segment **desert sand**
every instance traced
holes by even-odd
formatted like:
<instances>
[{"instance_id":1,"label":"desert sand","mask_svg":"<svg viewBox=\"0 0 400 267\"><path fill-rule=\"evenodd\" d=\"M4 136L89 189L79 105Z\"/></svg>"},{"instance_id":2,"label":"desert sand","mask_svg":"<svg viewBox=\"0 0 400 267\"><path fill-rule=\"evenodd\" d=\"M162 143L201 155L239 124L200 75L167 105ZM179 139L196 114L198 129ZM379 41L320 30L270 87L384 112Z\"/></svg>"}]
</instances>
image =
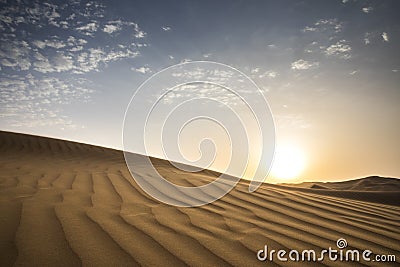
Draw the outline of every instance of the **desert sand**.
<instances>
[{"instance_id":1,"label":"desert sand","mask_svg":"<svg viewBox=\"0 0 400 267\"><path fill-rule=\"evenodd\" d=\"M121 151L55 139L4 132L0 133L0 266L7 266L170 266L275 266L280 265L301 266L292 262L262 262L257 260L256 253L266 245L274 249L298 250L311 249L318 251L336 246L336 239L345 238L352 249L370 249L376 254L396 254L396 263L350 263L326 260L303 265L354 266L400 266L400 183L398 179L388 179L373 177L341 183L307 183L300 186L263 184L255 193L248 193L247 181L240 182L231 192L221 199L205 206L194 208L180 208L160 203L143 192L130 176ZM208 182L215 178L216 173L210 171L194 174L184 173L171 167L166 161L154 159L154 163L162 174L178 184L191 185Z\"/></svg>"}]
</instances>

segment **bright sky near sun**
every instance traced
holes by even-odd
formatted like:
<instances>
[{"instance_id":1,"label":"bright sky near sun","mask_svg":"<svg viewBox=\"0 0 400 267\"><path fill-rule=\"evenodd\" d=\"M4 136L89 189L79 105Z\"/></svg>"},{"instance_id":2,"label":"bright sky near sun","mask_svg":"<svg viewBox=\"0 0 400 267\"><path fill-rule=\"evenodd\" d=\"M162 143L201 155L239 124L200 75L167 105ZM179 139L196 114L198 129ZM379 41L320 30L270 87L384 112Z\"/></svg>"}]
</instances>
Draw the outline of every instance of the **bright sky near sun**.
<instances>
[{"instance_id":1,"label":"bright sky near sun","mask_svg":"<svg viewBox=\"0 0 400 267\"><path fill-rule=\"evenodd\" d=\"M122 149L122 124L125 110L134 91L150 76L167 67L181 62L197 60L210 60L233 66L253 79L262 90L270 106L275 121L277 147L271 181L317 181L340 180L373 175L400 177L400 87L400 58L398 54L400 39L399 1L358 1L354 0L320 1L77 1L12 1L0 0L0 130L12 131L49 136ZM176 94L170 101L180 101ZM225 157L217 162L226 162Z\"/></svg>"}]
</instances>

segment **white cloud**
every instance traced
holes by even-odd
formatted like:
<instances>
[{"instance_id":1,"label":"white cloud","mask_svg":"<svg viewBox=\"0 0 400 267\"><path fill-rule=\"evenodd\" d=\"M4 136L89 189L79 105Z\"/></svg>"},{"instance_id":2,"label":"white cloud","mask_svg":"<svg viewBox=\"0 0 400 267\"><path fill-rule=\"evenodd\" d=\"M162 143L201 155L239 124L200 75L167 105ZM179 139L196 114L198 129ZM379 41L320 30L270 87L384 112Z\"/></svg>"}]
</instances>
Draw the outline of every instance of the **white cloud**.
<instances>
[{"instance_id":1,"label":"white cloud","mask_svg":"<svg viewBox=\"0 0 400 267\"><path fill-rule=\"evenodd\" d=\"M87 40L80 38L76 38L70 34L63 38L54 36L48 39L38 40L33 40L30 44L25 41L20 41L14 36L8 36L9 39L3 40L4 44L0 49L0 63L3 67L21 70L29 70L32 65L35 71L44 73L59 72L68 72L76 74L80 74L92 71L99 71L101 67L105 67L109 62L113 62L124 59L132 59L139 55L138 47L143 47L147 45L146 43L136 43L128 40L118 46L112 47L91 47ZM132 22L112 21L108 23L127 26L135 34L139 32L141 37L146 34L139 29L137 24ZM90 23L79 29L82 31L95 29ZM38 52L37 48L41 49Z\"/></svg>"},{"instance_id":2,"label":"white cloud","mask_svg":"<svg viewBox=\"0 0 400 267\"><path fill-rule=\"evenodd\" d=\"M116 61L120 59L133 58L139 55L140 53L137 51L133 51L129 49L124 49L126 50L111 51L105 54L104 58L100 60L103 60L101 61L108 63L106 62Z\"/></svg>"},{"instance_id":3,"label":"white cloud","mask_svg":"<svg viewBox=\"0 0 400 267\"><path fill-rule=\"evenodd\" d=\"M175 87L165 95L163 96L162 100L164 104L170 104L176 101L180 102L186 99L193 99L193 97L200 98L205 98L212 99L218 101L220 105L226 104L227 105L243 105L243 101L237 95L226 89L222 89L219 85L215 84L185 84Z\"/></svg>"},{"instance_id":4,"label":"white cloud","mask_svg":"<svg viewBox=\"0 0 400 267\"><path fill-rule=\"evenodd\" d=\"M302 30L305 32L313 32L317 31L317 28L315 27L307 26Z\"/></svg>"},{"instance_id":5,"label":"white cloud","mask_svg":"<svg viewBox=\"0 0 400 267\"><path fill-rule=\"evenodd\" d=\"M31 62L28 59L24 58L19 58L17 62L18 67L19 65L20 70L24 71L29 70L31 66Z\"/></svg>"},{"instance_id":6,"label":"white cloud","mask_svg":"<svg viewBox=\"0 0 400 267\"><path fill-rule=\"evenodd\" d=\"M171 31L171 27L167 26L163 26L162 29L165 31Z\"/></svg>"},{"instance_id":7,"label":"white cloud","mask_svg":"<svg viewBox=\"0 0 400 267\"><path fill-rule=\"evenodd\" d=\"M6 67L14 67L18 64L15 62L11 62L7 59L6 58L1 60L0 64Z\"/></svg>"},{"instance_id":8,"label":"white cloud","mask_svg":"<svg viewBox=\"0 0 400 267\"><path fill-rule=\"evenodd\" d=\"M33 43L35 46L41 49L44 49L46 47L46 43L44 41L38 40L34 40Z\"/></svg>"},{"instance_id":9,"label":"white cloud","mask_svg":"<svg viewBox=\"0 0 400 267\"><path fill-rule=\"evenodd\" d=\"M0 69L2 73L0 80L0 125L12 125L25 124L31 126L49 124L59 125L70 124L69 120L62 115L62 111L57 111L55 106L80 101L85 101L90 98L91 91L86 87L77 74L103 70L109 63L127 59L133 59L139 55L139 48L148 46L145 40L138 41L131 37L143 39L147 35L135 22L119 20L109 20L103 5L95 1L83 2L73 0L56 5L48 1L18 1L14 4L3 5L0 11L0 40L2 44L0 48ZM120 30L124 32L124 36L129 37L114 41L120 46L103 44L104 32L113 33ZM36 34L36 30L40 31L40 36ZM62 73L62 75L52 75L55 73ZM56 31L58 36L53 36Z\"/></svg>"},{"instance_id":10,"label":"white cloud","mask_svg":"<svg viewBox=\"0 0 400 267\"><path fill-rule=\"evenodd\" d=\"M33 64L35 70L42 73L60 72L64 72L73 70L75 68L74 63L72 56L68 55L64 55L62 52L58 52L55 56L51 57L50 60L42 54L38 52L37 52L33 55L36 60Z\"/></svg>"},{"instance_id":11,"label":"white cloud","mask_svg":"<svg viewBox=\"0 0 400 267\"><path fill-rule=\"evenodd\" d=\"M307 26L301 31L306 32L319 32L332 31L336 33L338 33L342 31L343 27L343 23L338 20L339 19L334 18L332 19L321 19L317 21L311 26Z\"/></svg>"},{"instance_id":12,"label":"white cloud","mask_svg":"<svg viewBox=\"0 0 400 267\"><path fill-rule=\"evenodd\" d=\"M73 47L69 50L72 52L82 51L83 50L83 46L79 45L74 47Z\"/></svg>"},{"instance_id":13,"label":"white cloud","mask_svg":"<svg viewBox=\"0 0 400 267\"><path fill-rule=\"evenodd\" d=\"M76 30L82 33L83 34L91 36L94 36L94 33L97 31L98 27L98 22L96 21L94 21L87 24L76 28Z\"/></svg>"},{"instance_id":14,"label":"white cloud","mask_svg":"<svg viewBox=\"0 0 400 267\"><path fill-rule=\"evenodd\" d=\"M203 68L199 67L188 70L183 67L178 70L174 71L171 75L176 78L178 84L179 82L180 84L181 78L184 83L187 79L192 80L196 80L198 81L205 80L217 83L218 84L226 84L230 79L231 81L234 74L234 72L233 71L229 71L218 69L212 69Z\"/></svg>"},{"instance_id":15,"label":"white cloud","mask_svg":"<svg viewBox=\"0 0 400 267\"><path fill-rule=\"evenodd\" d=\"M111 33L119 31L121 29L116 25L105 25L103 29L104 32L111 34Z\"/></svg>"},{"instance_id":16,"label":"white cloud","mask_svg":"<svg viewBox=\"0 0 400 267\"><path fill-rule=\"evenodd\" d=\"M151 72L151 69L150 68L146 66L141 66L143 67L135 68L131 68L131 70L134 70L132 71L138 72L144 74Z\"/></svg>"},{"instance_id":17,"label":"white cloud","mask_svg":"<svg viewBox=\"0 0 400 267\"><path fill-rule=\"evenodd\" d=\"M44 55L39 52L35 52L34 54L34 58L39 61L46 61L47 59Z\"/></svg>"},{"instance_id":18,"label":"white cloud","mask_svg":"<svg viewBox=\"0 0 400 267\"><path fill-rule=\"evenodd\" d=\"M68 71L74 69L74 63L71 56L68 56L61 53L57 53L52 59L52 65L55 71L60 72Z\"/></svg>"},{"instance_id":19,"label":"white cloud","mask_svg":"<svg viewBox=\"0 0 400 267\"><path fill-rule=\"evenodd\" d=\"M180 63L185 63L193 61L192 60L188 58L185 58L181 60Z\"/></svg>"},{"instance_id":20,"label":"white cloud","mask_svg":"<svg viewBox=\"0 0 400 267\"><path fill-rule=\"evenodd\" d=\"M26 41L17 40L12 37L10 39L6 39L2 38L2 44L0 48L0 57L1 59L0 64L4 67L12 68L14 70L28 70L31 65L29 55L31 53L31 49L29 45Z\"/></svg>"},{"instance_id":21,"label":"white cloud","mask_svg":"<svg viewBox=\"0 0 400 267\"><path fill-rule=\"evenodd\" d=\"M66 45L63 41L55 39L49 40L45 39L47 40L41 41L43 40L35 40L31 43L37 47L41 49L43 49L47 47L50 47L58 49L65 47Z\"/></svg>"},{"instance_id":22,"label":"white cloud","mask_svg":"<svg viewBox=\"0 0 400 267\"><path fill-rule=\"evenodd\" d=\"M366 13L367 14L373 11L373 8L371 7L364 7L363 9L362 7L362 12Z\"/></svg>"},{"instance_id":23,"label":"white cloud","mask_svg":"<svg viewBox=\"0 0 400 267\"><path fill-rule=\"evenodd\" d=\"M292 63L291 64L291 69L296 70L304 70L317 68L319 66L319 62L312 62L301 59L300 59Z\"/></svg>"},{"instance_id":24,"label":"white cloud","mask_svg":"<svg viewBox=\"0 0 400 267\"><path fill-rule=\"evenodd\" d=\"M370 32L366 32L364 35L364 44L368 45L369 44L374 41L376 41L375 42L379 40L385 42L389 42L390 40L389 36L387 32L382 32L382 33L377 31L374 31Z\"/></svg>"},{"instance_id":25,"label":"white cloud","mask_svg":"<svg viewBox=\"0 0 400 267\"><path fill-rule=\"evenodd\" d=\"M259 68L253 68L252 70L251 68L251 73L254 74L258 73L260 70Z\"/></svg>"},{"instance_id":26,"label":"white cloud","mask_svg":"<svg viewBox=\"0 0 400 267\"><path fill-rule=\"evenodd\" d=\"M354 70L349 73L351 75L355 75L357 72L358 74L358 70Z\"/></svg>"},{"instance_id":27,"label":"white cloud","mask_svg":"<svg viewBox=\"0 0 400 267\"><path fill-rule=\"evenodd\" d=\"M259 78L263 78L265 77L270 78L272 79L277 77L278 75L279 74L275 71L268 70L270 71L267 71L264 73L260 75L259 74Z\"/></svg>"},{"instance_id":28,"label":"white cloud","mask_svg":"<svg viewBox=\"0 0 400 267\"><path fill-rule=\"evenodd\" d=\"M83 39L79 39L78 42L78 44L82 45L87 43L87 41Z\"/></svg>"},{"instance_id":29,"label":"white cloud","mask_svg":"<svg viewBox=\"0 0 400 267\"><path fill-rule=\"evenodd\" d=\"M62 48L66 46L63 41L57 40L47 40L45 41L46 45L46 46L58 49Z\"/></svg>"},{"instance_id":30,"label":"white cloud","mask_svg":"<svg viewBox=\"0 0 400 267\"><path fill-rule=\"evenodd\" d=\"M61 21L60 24L63 29L68 29L69 27L69 25L67 21Z\"/></svg>"},{"instance_id":31,"label":"white cloud","mask_svg":"<svg viewBox=\"0 0 400 267\"><path fill-rule=\"evenodd\" d=\"M44 73L52 72L54 71L51 65L47 59L46 57L44 60L37 61L33 63L34 69L39 72Z\"/></svg>"},{"instance_id":32,"label":"white cloud","mask_svg":"<svg viewBox=\"0 0 400 267\"><path fill-rule=\"evenodd\" d=\"M147 34L143 31L139 30L138 29L134 35L134 37L139 38L137 39L144 38L146 35Z\"/></svg>"},{"instance_id":33,"label":"white cloud","mask_svg":"<svg viewBox=\"0 0 400 267\"><path fill-rule=\"evenodd\" d=\"M364 41L365 45L371 44L370 43L370 36L371 34L367 32L368 33L365 33L364 37Z\"/></svg>"},{"instance_id":34,"label":"white cloud","mask_svg":"<svg viewBox=\"0 0 400 267\"><path fill-rule=\"evenodd\" d=\"M6 24L11 24L13 22L13 18L4 14L1 14L0 17L0 21Z\"/></svg>"},{"instance_id":35,"label":"white cloud","mask_svg":"<svg viewBox=\"0 0 400 267\"><path fill-rule=\"evenodd\" d=\"M350 45L348 45L346 40L341 40L331 45L325 50L325 54L329 56L337 56L344 59L349 59L351 56L350 52L352 50Z\"/></svg>"},{"instance_id":36,"label":"white cloud","mask_svg":"<svg viewBox=\"0 0 400 267\"><path fill-rule=\"evenodd\" d=\"M383 32L381 36L382 36L382 38L385 42L389 42L389 37L387 33L385 32Z\"/></svg>"},{"instance_id":37,"label":"white cloud","mask_svg":"<svg viewBox=\"0 0 400 267\"><path fill-rule=\"evenodd\" d=\"M52 77L45 77L39 78L29 74L23 78L0 78L0 88L3 88L0 92L0 122L5 123L13 127L42 127L59 125L67 128L76 127L71 120L61 114L60 105L70 104L77 101L82 102L86 102L90 100L90 95L94 92L86 87L88 81L80 79L65 81Z\"/></svg>"},{"instance_id":38,"label":"white cloud","mask_svg":"<svg viewBox=\"0 0 400 267\"><path fill-rule=\"evenodd\" d=\"M138 56L139 52L128 49L107 51L103 49L99 48L90 48L86 51L82 52L77 55L74 71L74 73L79 73L79 74L88 72L93 71L99 71L101 65L106 65L107 63L129 58L134 58Z\"/></svg>"},{"instance_id":39,"label":"white cloud","mask_svg":"<svg viewBox=\"0 0 400 267\"><path fill-rule=\"evenodd\" d=\"M309 53L320 52L320 50L319 43L315 41L312 42L304 47L304 51L305 53Z\"/></svg>"}]
</instances>

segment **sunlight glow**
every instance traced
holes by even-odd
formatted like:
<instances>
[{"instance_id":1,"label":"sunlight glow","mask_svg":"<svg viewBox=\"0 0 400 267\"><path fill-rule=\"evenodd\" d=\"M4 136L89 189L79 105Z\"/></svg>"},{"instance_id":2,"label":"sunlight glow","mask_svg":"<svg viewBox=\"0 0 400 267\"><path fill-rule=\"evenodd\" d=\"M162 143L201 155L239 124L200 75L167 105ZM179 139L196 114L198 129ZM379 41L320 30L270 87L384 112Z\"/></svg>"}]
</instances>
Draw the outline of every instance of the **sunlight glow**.
<instances>
[{"instance_id":1,"label":"sunlight glow","mask_svg":"<svg viewBox=\"0 0 400 267\"><path fill-rule=\"evenodd\" d=\"M296 178L300 175L305 168L305 157L301 150L295 146L291 145L285 145L281 146L278 146L275 153L275 156L271 170L271 175L276 178L282 180L288 180Z\"/></svg>"}]
</instances>

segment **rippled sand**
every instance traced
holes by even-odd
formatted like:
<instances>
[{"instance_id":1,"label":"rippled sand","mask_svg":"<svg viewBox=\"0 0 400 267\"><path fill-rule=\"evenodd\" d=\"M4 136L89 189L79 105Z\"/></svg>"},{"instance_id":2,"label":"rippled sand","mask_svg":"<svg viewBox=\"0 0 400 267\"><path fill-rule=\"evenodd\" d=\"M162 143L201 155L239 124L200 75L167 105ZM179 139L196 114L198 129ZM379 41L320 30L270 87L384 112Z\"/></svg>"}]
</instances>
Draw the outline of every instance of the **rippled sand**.
<instances>
[{"instance_id":1,"label":"rippled sand","mask_svg":"<svg viewBox=\"0 0 400 267\"><path fill-rule=\"evenodd\" d=\"M288 262L258 262L256 252L267 244L272 249L314 249L318 251L336 246L337 238L346 238L350 248L368 249L381 254L395 254L398 262L391 265L398 266L400 262L400 194L399 180L375 177L358 180L349 186L349 182L331 184L315 183L302 186L264 185L254 193L248 194L246 182L241 183L225 197L211 204L196 208L177 208L160 203L143 192L129 175L121 151L64 141L0 131L0 266L7 266L134 266L138 265L155 266L249 266L300 265ZM191 185L208 182L215 178L215 173L210 171L194 174L181 173L162 160L153 160L159 171L178 184ZM307 266L318 265L343 266L345 262L331 262L326 260L321 263L307 263ZM367 265L384 266L390 265L371 262ZM347 266L356 266L354 262Z\"/></svg>"}]
</instances>

